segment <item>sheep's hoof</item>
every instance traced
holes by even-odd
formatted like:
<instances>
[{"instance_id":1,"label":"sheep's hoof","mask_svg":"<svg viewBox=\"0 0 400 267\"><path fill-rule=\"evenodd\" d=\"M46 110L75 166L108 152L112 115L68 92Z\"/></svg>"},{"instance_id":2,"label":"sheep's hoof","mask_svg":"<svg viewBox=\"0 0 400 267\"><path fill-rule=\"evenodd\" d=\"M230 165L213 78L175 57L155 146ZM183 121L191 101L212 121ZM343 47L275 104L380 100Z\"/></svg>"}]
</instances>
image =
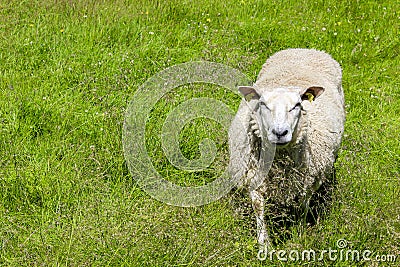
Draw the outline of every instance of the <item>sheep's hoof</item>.
<instances>
[{"instance_id":1,"label":"sheep's hoof","mask_svg":"<svg viewBox=\"0 0 400 267\"><path fill-rule=\"evenodd\" d=\"M272 249L271 242L268 235L267 231L264 229L260 231L260 234L258 238L259 247L258 256L260 260L260 257L267 257L268 255L268 251Z\"/></svg>"},{"instance_id":2,"label":"sheep's hoof","mask_svg":"<svg viewBox=\"0 0 400 267\"><path fill-rule=\"evenodd\" d=\"M273 250L271 249L273 248L269 245L263 245L262 247L261 245L257 254L257 258L262 261L266 260L267 258L268 260L269 255L269 251Z\"/></svg>"}]
</instances>

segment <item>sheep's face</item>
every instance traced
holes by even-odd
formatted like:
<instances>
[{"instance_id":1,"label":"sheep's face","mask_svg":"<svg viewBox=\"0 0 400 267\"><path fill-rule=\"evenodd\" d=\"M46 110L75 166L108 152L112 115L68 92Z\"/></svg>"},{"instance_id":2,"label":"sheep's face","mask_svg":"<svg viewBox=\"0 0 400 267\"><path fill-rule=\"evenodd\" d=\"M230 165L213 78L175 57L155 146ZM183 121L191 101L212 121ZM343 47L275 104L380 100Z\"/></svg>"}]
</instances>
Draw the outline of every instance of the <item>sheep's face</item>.
<instances>
[{"instance_id":1,"label":"sheep's face","mask_svg":"<svg viewBox=\"0 0 400 267\"><path fill-rule=\"evenodd\" d=\"M286 145L292 140L293 132L297 125L301 112L301 98L299 93L279 89L271 92L266 92L262 94L259 100L258 108L256 113L260 124L261 132L263 130L270 142L279 145Z\"/></svg>"},{"instance_id":2,"label":"sheep's face","mask_svg":"<svg viewBox=\"0 0 400 267\"><path fill-rule=\"evenodd\" d=\"M293 138L293 134L296 129L298 123L301 115L302 105L302 101L313 101L313 99L319 96L324 90L322 87L312 87L305 89L293 87L289 88L279 88L272 90L266 90L260 94L253 87L240 87L239 89L246 98L246 100L257 100L258 104L256 110L256 116L260 129L261 134L266 137L272 143L280 146L284 146L291 142Z\"/></svg>"}]
</instances>

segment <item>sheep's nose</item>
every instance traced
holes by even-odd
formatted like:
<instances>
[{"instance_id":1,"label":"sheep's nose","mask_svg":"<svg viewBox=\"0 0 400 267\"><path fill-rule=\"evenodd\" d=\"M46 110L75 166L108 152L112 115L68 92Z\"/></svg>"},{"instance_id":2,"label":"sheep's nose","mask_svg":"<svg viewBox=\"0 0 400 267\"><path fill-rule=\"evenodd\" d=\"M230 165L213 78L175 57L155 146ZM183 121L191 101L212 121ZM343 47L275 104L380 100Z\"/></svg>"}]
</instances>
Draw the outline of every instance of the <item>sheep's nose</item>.
<instances>
[{"instance_id":1,"label":"sheep's nose","mask_svg":"<svg viewBox=\"0 0 400 267\"><path fill-rule=\"evenodd\" d=\"M284 136L288 134L288 130L279 130L273 129L272 132L274 134L279 138Z\"/></svg>"}]
</instances>

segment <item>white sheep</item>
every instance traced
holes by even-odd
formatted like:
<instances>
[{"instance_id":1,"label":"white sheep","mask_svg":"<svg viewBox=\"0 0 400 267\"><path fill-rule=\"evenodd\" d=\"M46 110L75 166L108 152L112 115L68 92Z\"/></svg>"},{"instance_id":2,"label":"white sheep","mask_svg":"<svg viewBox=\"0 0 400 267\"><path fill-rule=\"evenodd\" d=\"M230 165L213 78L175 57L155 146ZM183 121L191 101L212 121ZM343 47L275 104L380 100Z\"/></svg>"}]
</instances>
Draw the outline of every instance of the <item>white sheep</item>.
<instances>
[{"instance_id":1,"label":"white sheep","mask_svg":"<svg viewBox=\"0 0 400 267\"><path fill-rule=\"evenodd\" d=\"M230 128L229 133L230 158L229 171L233 179L240 180L239 185L249 190L253 208L256 213L258 242L262 249L269 248L270 242L264 220L264 209L266 201L279 204L290 205L297 205L302 208L304 217L307 212L310 199L313 193L320 187L323 182L332 177L333 167L344 129L345 115L343 90L341 84L342 74L340 65L329 55L324 52L311 49L288 49L279 52L270 57L263 66L254 85L250 86L240 86L239 91L246 97L242 101ZM275 157L272 156L276 145Z\"/></svg>"}]
</instances>

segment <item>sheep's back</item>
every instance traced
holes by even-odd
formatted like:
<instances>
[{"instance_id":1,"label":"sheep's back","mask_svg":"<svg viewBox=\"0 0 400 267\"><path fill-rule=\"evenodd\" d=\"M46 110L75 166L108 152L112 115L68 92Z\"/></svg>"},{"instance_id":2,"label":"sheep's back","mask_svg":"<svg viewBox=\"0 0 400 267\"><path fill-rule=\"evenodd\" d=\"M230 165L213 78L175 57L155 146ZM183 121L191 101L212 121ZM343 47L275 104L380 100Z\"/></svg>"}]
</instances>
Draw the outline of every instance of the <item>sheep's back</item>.
<instances>
[{"instance_id":1,"label":"sheep's back","mask_svg":"<svg viewBox=\"0 0 400 267\"><path fill-rule=\"evenodd\" d=\"M276 53L270 57L262 67L257 79L256 85L262 90L267 90L281 86L300 86L304 83L304 86L321 86L326 83L330 83L334 85L341 85L342 74L340 66L331 56L324 52L311 49L288 49Z\"/></svg>"}]
</instances>

